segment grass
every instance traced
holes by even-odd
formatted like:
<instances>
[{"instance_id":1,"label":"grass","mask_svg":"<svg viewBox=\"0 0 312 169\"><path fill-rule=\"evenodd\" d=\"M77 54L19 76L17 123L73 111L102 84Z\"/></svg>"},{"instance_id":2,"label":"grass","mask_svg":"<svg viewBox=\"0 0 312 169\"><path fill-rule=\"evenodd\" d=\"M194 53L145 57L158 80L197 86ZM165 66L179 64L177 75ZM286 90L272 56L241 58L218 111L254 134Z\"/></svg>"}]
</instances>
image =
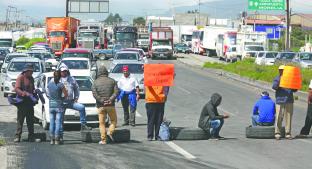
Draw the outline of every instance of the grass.
<instances>
[{"instance_id":1,"label":"grass","mask_svg":"<svg viewBox=\"0 0 312 169\"><path fill-rule=\"evenodd\" d=\"M240 76L247 77L253 80L259 80L267 82L272 83L274 78L278 75L278 69L279 65L267 66L262 65L258 65L254 63L255 59L245 59L245 60L225 65L226 64L216 63L210 63L208 62L204 64L204 67L207 68L221 69L226 71L229 72L240 75ZM308 90L308 86L310 83L311 78L312 80L312 70L310 69L301 69L302 79L302 86L301 90L303 91L307 91Z\"/></svg>"},{"instance_id":2,"label":"grass","mask_svg":"<svg viewBox=\"0 0 312 169\"><path fill-rule=\"evenodd\" d=\"M5 143L4 139L0 138L0 146L6 145L5 144Z\"/></svg>"}]
</instances>

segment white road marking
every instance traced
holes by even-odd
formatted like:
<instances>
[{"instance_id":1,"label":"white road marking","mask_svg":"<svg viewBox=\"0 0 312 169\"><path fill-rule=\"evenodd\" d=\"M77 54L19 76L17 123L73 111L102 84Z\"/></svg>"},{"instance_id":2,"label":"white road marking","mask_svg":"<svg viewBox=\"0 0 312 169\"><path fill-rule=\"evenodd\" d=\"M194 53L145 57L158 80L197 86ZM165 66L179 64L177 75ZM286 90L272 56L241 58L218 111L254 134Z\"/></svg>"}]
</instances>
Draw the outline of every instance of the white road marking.
<instances>
[{"instance_id":1,"label":"white road marking","mask_svg":"<svg viewBox=\"0 0 312 169\"><path fill-rule=\"evenodd\" d=\"M304 139L298 139L299 141L307 143L312 144L312 142L308 140Z\"/></svg>"},{"instance_id":2,"label":"white road marking","mask_svg":"<svg viewBox=\"0 0 312 169\"><path fill-rule=\"evenodd\" d=\"M191 92L186 89L183 88L179 86L177 86L177 88L183 91L188 94L191 94Z\"/></svg>"},{"instance_id":3,"label":"white road marking","mask_svg":"<svg viewBox=\"0 0 312 169\"><path fill-rule=\"evenodd\" d=\"M171 141L169 141L164 143L168 144L167 145L177 152L185 157L185 158L190 159L196 159L196 157L186 151Z\"/></svg>"},{"instance_id":4,"label":"white road marking","mask_svg":"<svg viewBox=\"0 0 312 169\"><path fill-rule=\"evenodd\" d=\"M137 110L136 112L136 117L143 117Z\"/></svg>"}]
</instances>

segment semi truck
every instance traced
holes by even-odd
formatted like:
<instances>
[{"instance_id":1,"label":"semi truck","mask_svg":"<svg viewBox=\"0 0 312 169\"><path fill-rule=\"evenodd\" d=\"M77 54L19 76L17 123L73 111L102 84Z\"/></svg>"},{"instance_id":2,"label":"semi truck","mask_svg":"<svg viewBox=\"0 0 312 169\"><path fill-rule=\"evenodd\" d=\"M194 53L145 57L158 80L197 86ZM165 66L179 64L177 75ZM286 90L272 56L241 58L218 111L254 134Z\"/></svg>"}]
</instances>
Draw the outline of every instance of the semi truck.
<instances>
[{"instance_id":1,"label":"semi truck","mask_svg":"<svg viewBox=\"0 0 312 169\"><path fill-rule=\"evenodd\" d=\"M121 44L123 48L133 48L137 47L137 28L132 26L118 26L114 27L114 38L115 44Z\"/></svg>"},{"instance_id":2,"label":"semi truck","mask_svg":"<svg viewBox=\"0 0 312 169\"><path fill-rule=\"evenodd\" d=\"M173 30L169 27L153 27L151 32L150 33L150 41L149 54L152 58L153 59L158 58L162 58L171 59L173 56Z\"/></svg>"},{"instance_id":3,"label":"semi truck","mask_svg":"<svg viewBox=\"0 0 312 169\"><path fill-rule=\"evenodd\" d=\"M144 27L139 27L138 30L138 40L137 38L138 47L142 49L146 52L148 51L149 45L149 37L148 28Z\"/></svg>"},{"instance_id":4,"label":"semi truck","mask_svg":"<svg viewBox=\"0 0 312 169\"><path fill-rule=\"evenodd\" d=\"M98 49L102 49L107 48L108 39L107 30L102 23L95 21L89 21L85 22L81 22L80 26L78 27L77 38L77 47L81 48Z\"/></svg>"},{"instance_id":5,"label":"semi truck","mask_svg":"<svg viewBox=\"0 0 312 169\"><path fill-rule=\"evenodd\" d=\"M53 50L56 56L60 56L65 48L72 48L76 47L77 42L76 35L78 27L80 23L80 20L70 17L47 17L46 20L46 26L47 42L49 45Z\"/></svg>"},{"instance_id":6,"label":"semi truck","mask_svg":"<svg viewBox=\"0 0 312 169\"><path fill-rule=\"evenodd\" d=\"M0 31L0 48L5 48L9 49L10 52L13 52L14 41L13 34L11 31Z\"/></svg>"}]
</instances>

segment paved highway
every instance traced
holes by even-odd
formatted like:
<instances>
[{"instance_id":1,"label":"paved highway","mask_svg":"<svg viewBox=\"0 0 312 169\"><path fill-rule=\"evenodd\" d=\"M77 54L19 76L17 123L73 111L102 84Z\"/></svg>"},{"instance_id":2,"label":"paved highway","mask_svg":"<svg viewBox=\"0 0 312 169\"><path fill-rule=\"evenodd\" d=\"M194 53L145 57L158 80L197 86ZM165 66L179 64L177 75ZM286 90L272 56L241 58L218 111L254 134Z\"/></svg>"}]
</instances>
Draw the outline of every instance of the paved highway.
<instances>
[{"instance_id":1,"label":"paved highway","mask_svg":"<svg viewBox=\"0 0 312 169\"><path fill-rule=\"evenodd\" d=\"M111 144L102 146L93 143L87 144L80 141L80 132L75 128L67 128L65 135L65 144L60 146L50 146L49 142L37 143L22 142L18 145L12 142L15 128L14 119L16 115L16 109L11 106L7 106L7 102L4 98L0 98L1 115L0 122L0 133L8 139L8 168L24 168L28 169L83 168L90 169L119 168L126 169L159 168L163 169L176 168L238 168L249 169L272 168L276 169L311 168L310 158L312 147L312 139L298 140L273 140L251 139L245 138L245 127L250 125L250 117L253 104L259 97L261 90L220 77L203 70L188 66L177 61L152 61L156 63L174 63L176 72L175 86L171 88L165 110L165 117L171 121L171 127L196 127L202 106L206 103L214 92L220 93L223 97L220 112L224 111L230 113L230 118L226 120L220 134L228 139L220 141L205 140L199 141L175 141L167 142L153 141L149 142L146 138L146 113L143 100L139 101L136 127L128 127L131 131L131 143ZM298 134L304 122L306 111L306 103L296 102L293 121L293 135ZM117 107L119 127L122 123L123 115L120 103ZM37 125L37 131L42 130Z\"/></svg>"}]
</instances>

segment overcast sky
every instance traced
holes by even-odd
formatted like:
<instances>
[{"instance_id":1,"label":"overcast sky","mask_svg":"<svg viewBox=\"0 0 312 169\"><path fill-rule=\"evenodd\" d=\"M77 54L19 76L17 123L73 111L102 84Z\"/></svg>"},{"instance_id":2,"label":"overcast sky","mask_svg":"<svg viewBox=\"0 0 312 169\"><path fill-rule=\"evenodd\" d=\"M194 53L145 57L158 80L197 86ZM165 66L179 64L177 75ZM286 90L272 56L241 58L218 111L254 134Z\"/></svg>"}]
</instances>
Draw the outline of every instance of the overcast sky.
<instances>
[{"instance_id":1,"label":"overcast sky","mask_svg":"<svg viewBox=\"0 0 312 169\"><path fill-rule=\"evenodd\" d=\"M195 5L198 3L198 0L110 0L110 12L115 13L119 13L123 16L132 17L138 16L153 15L162 14L171 10L172 7ZM23 16L30 16L34 18L41 19L47 16L65 16L65 0L0 0L0 20L4 20L5 16L5 12L8 5L16 7L20 10L24 10ZM292 7L294 11L299 11L308 12L312 13L312 0L291 0ZM248 0L221 0L228 2L225 4L229 6L233 3L243 2ZM221 1L219 0L200 0L201 3L215 1ZM106 17L105 13L100 15L96 15L100 18L104 18Z\"/></svg>"}]
</instances>

